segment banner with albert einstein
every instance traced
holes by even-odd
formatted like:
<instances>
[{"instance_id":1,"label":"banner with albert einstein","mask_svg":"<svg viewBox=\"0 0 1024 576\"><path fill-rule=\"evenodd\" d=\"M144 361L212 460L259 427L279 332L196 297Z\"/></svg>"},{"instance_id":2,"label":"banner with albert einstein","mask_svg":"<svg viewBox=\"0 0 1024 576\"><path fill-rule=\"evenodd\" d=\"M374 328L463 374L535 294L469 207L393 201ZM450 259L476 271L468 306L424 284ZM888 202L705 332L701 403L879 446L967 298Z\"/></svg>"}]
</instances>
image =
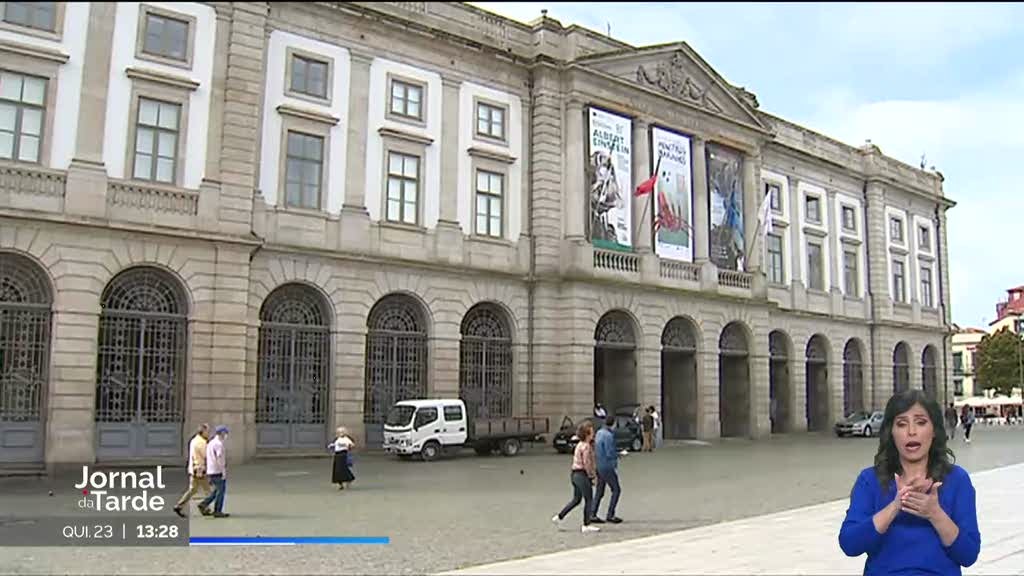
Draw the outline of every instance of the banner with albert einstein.
<instances>
[{"instance_id":1,"label":"banner with albert einstein","mask_svg":"<svg viewBox=\"0 0 1024 576\"><path fill-rule=\"evenodd\" d=\"M632 160L631 147L632 139L631 120L596 108L588 108L587 180L589 185L591 222L590 230L594 246L616 249L629 249L632 243Z\"/></svg>"}]
</instances>

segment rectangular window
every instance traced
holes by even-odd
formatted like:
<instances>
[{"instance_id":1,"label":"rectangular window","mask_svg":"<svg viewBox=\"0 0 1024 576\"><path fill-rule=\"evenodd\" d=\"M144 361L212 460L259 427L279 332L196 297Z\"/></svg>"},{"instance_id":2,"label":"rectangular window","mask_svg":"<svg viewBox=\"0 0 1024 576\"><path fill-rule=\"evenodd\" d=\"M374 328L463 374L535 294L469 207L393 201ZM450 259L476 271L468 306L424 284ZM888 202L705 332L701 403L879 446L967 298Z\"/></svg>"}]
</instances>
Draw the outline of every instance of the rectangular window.
<instances>
[{"instance_id":1,"label":"rectangular window","mask_svg":"<svg viewBox=\"0 0 1024 576\"><path fill-rule=\"evenodd\" d=\"M767 234L767 240L768 262L768 270L769 282L776 284L784 284L784 265L782 245L782 239L780 235L776 234Z\"/></svg>"},{"instance_id":2,"label":"rectangular window","mask_svg":"<svg viewBox=\"0 0 1024 576\"><path fill-rule=\"evenodd\" d=\"M770 209L774 212L781 214L782 213L781 192L780 185L772 183L767 183L766 186L769 197L770 205Z\"/></svg>"},{"instance_id":3,"label":"rectangular window","mask_svg":"<svg viewBox=\"0 0 1024 576\"><path fill-rule=\"evenodd\" d=\"M957 396L963 396L963 379L954 379L954 394Z\"/></svg>"},{"instance_id":4,"label":"rectangular window","mask_svg":"<svg viewBox=\"0 0 1024 576\"><path fill-rule=\"evenodd\" d=\"M824 290L823 250L820 243L811 241L807 245L808 271L808 288L816 290Z\"/></svg>"},{"instance_id":5,"label":"rectangular window","mask_svg":"<svg viewBox=\"0 0 1024 576\"><path fill-rule=\"evenodd\" d=\"M325 62L293 54L291 64L290 91L323 99L327 99L328 64Z\"/></svg>"},{"instance_id":6,"label":"rectangular window","mask_svg":"<svg viewBox=\"0 0 1024 576\"><path fill-rule=\"evenodd\" d=\"M142 98L139 102L136 130L133 178L174 184L176 176L176 165L179 131L180 105Z\"/></svg>"},{"instance_id":7,"label":"rectangular window","mask_svg":"<svg viewBox=\"0 0 1024 576\"><path fill-rule=\"evenodd\" d=\"M931 238L930 229L926 226L919 226L919 245L922 250L930 251L931 247Z\"/></svg>"},{"instance_id":8,"label":"rectangular window","mask_svg":"<svg viewBox=\"0 0 1024 576\"><path fill-rule=\"evenodd\" d=\"M418 211L419 157L389 151L388 160L387 189L387 217L389 221L400 222L414 225L418 223Z\"/></svg>"},{"instance_id":9,"label":"rectangular window","mask_svg":"<svg viewBox=\"0 0 1024 576\"><path fill-rule=\"evenodd\" d=\"M455 422L463 420L463 411L461 406L444 406L443 409L444 420L447 422Z\"/></svg>"},{"instance_id":10,"label":"rectangular window","mask_svg":"<svg viewBox=\"0 0 1024 576\"><path fill-rule=\"evenodd\" d=\"M845 231L856 232L857 228L856 223L856 211L854 207L844 205L842 208L842 226Z\"/></svg>"},{"instance_id":11,"label":"rectangular window","mask_svg":"<svg viewBox=\"0 0 1024 576\"><path fill-rule=\"evenodd\" d=\"M405 82L396 79L392 81L389 110L393 114L422 121L423 86Z\"/></svg>"},{"instance_id":12,"label":"rectangular window","mask_svg":"<svg viewBox=\"0 0 1024 576\"><path fill-rule=\"evenodd\" d=\"M963 352L955 352L953 355L953 371L955 375L961 375L964 373L963 360Z\"/></svg>"},{"instance_id":13,"label":"rectangular window","mask_svg":"<svg viewBox=\"0 0 1024 576\"><path fill-rule=\"evenodd\" d=\"M920 277L922 298L922 305L929 308L933 307L932 280L932 269L928 266L921 266L920 272L921 278Z\"/></svg>"},{"instance_id":14,"label":"rectangular window","mask_svg":"<svg viewBox=\"0 0 1024 576\"><path fill-rule=\"evenodd\" d=\"M856 250L844 250L844 286L846 295L851 296L859 296L859 281L858 258L858 254Z\"/></svg>"},{"instance_id":15,"label":"rectangular window","mask_svg":"<svg viewBox=\"0 0 1024 576\"><path fill-rule=\"evenodd\" d=\"M505 139L505 109L500 107L494 106L482 102L477 104L477 134L492 138L503 140Z\"/></svg>"},{"instance_id":16,"label":"rectangular window","mask_svg":"<svg viewBox=\"0 0 1024 576\"><path fill-rule=\"evenodd\" d=\"M906 302L905 289L905 272L904 263L901 261L893 261L893 298L895 302L903 303Z\"/></svg>"},{"instance_id":17,"label":"rectangular window","mask_svg":"<svg viewBox=\"0 0 1024 576\"><path fill-rule=\"evenodd\" d=\"M285 184L286 188L286 206L318 210L321 206L321 197L323 166L323 153L324 141L322 137L297 132L289 131L287 135L286 168Z\"/></svg>"},{"instance_id":18,"label":"rectangular window","mask_svg":"<svg viewBox=\"0 0 1024 576\"><path fill-rule=\"evenodd\" d=\"M144 38L142 51L147 54L186 62L189 30L189 23L184 20L175 19L162 14L148 12L145 17L145 23Z\"/></svg>"},{"instance_id":19,"label":"rectangular window","mask_svg":"<svg viewBox=\"0 0 1024 576\"><path fill-rule=\"evenodd\" d=\"M502 237L503 221L502 215L503 211L503 192L504 176L496 173L478 170L476 180L476 234L494 237Z\"/></svg>"},{"instance_id":20,"label":"rectangular window","mask_svg":"<svg viewBox=\"0 0 1024 576\"><path fill-rule=\"evenodd\" d=\"M898 217L890 217L890 237L892 241L903 243L904 239L903 220Z\"/></svg>"},{"instance_id":21,"label":"rectangular window","mask_svg":"<svg viewBox=\"0 0 1024 576\"><path fill-rule=\"evenodd\" d=\"M45 112L45 96L47 80L42 78L8 72L0 72L0 158L35 163L40 162L41 142Z\"/></svg>"},{"instance_id":22,"label":"rectangular window","mask_svg":"<svg viewBox=\"0 0 1024 576\"><path fill-rule=\"evenodd\" d=\"M56 13L56 2L3 2L3 20L8 23L51 32L55 31Z\"/></svg>"},{"instance_id":23,"label":"rectangular window","mask_svg":"<svg viewBox=\"0 0 1024 576\"><path fill-rule=\"evenodd\" d=\"M820 198L813 196L807 196L805 200L806 217L808 222L821 223L820 202Z\"/></svg>"}]
</instances>

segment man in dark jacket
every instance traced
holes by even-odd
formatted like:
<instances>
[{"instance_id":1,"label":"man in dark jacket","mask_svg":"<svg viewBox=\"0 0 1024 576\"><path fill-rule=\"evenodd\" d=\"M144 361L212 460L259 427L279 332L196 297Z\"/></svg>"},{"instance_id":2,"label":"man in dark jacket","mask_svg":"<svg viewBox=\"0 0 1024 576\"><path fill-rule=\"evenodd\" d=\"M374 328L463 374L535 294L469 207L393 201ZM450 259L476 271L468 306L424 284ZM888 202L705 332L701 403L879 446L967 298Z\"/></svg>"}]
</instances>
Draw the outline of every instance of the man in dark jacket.
<instances>
[{"instance_id":1,"label":"man in dark jacket","mask_svg":"<svg viewBox=\"0 0 1024 576\"><path fill-rule=\"evenodd\" d=\"M651 408L647 408L644 413L641 420L643 439L643 451L653 451L654 447L654 442L653 438L654 430L654 420Z\"/></svg>"},{"instance_id":2,"label":"man in dark jacket","mask_svg":"<svg viewBox=\"0 0 1024 576\"><path fill-rule=\"evenodd\" d=\"M605 422L606 426L597 433L595 445L597 476L597 481L591 522L599 524L605 522L598 517L598 512L606 485L611 488L611 500L608 507L607 521L611 523L619 523L623 521L615 515L616 508L621 492L621 488L617 474L618 454L613 430L615 423L615 416L608 416Z\"/></svg>"}]
</instances>

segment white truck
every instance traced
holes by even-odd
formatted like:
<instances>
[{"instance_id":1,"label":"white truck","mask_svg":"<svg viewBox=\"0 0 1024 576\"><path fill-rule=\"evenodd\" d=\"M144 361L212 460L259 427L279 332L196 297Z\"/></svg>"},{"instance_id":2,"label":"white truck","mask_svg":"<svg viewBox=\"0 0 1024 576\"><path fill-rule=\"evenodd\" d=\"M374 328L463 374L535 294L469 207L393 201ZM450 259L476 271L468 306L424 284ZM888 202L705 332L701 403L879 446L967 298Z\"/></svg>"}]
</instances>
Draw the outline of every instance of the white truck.
<instances>
[{"instance_id":1,"label":"white truck","mask_svg":"<svg viewBox=\"0 0 1024 576\"><path fill-rule=\"evenodd\" d=\"M424 461L433 461L446 452L453 453L464 447L471 447L480 455L486 455L498 450L506 456L515 456L520 452L523 442L543 441L542 434L548 433L548 420L544 418L518 417L487 419L473 419L469 414L463 401L459 399L417 399L400 401L392 406L385 419L383 447L385 451L406 459L418 454Z\"/></svg>"}]
</instances>

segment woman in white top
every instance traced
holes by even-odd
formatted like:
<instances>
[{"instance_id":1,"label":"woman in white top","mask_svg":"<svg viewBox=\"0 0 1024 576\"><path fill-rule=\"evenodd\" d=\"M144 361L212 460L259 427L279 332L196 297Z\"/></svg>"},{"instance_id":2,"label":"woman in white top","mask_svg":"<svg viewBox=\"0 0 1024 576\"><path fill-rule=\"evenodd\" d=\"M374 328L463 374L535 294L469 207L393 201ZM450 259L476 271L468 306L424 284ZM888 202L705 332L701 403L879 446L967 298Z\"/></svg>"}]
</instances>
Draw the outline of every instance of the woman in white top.
<instances>
[{"instance_id":1,"label":"woman in white top","mask_svg":"<svg viewBox=\"0 0 1024 576\"><path fill-rule=\"evenodd\" d=\"M338 489L342 490L355 479L350 467L350 454L355 445L354 441L348 436L347 431L343 426L336 429L336 439L328 445L328 448L333 449L334 455L333 462L332 483L338 484Z\"/></svg>"}]
</instances>

